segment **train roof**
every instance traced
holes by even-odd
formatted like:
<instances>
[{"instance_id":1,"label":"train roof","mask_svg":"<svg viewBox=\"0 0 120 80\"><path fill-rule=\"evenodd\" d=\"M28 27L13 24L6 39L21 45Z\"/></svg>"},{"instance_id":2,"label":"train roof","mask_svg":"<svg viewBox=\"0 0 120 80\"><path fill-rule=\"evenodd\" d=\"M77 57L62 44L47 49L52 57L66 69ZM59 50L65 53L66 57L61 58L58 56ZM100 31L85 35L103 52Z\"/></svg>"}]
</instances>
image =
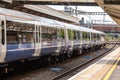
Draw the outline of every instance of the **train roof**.
<instances>
[{"instance_id":1,"label":"train roof","mask_svg":"<svg viewBox=\"0 0 120 80\"><path fill-rule=\"evenodd\" d=\"M103 32L91 29L80 26L74 25L75 24L70 24L62 22L55 20L50 19L41 17L26 13L12 10L7 9L3 8L0 8L0 13L1 15L5 15L6 17L5 16L6 20L21 22L25 23L34 24L46 26L53 27L64 28L66 26L67 29L70 29L82 31L95 33L100 34L106 34L104 33Z\"/></svg>"}]
</instances>

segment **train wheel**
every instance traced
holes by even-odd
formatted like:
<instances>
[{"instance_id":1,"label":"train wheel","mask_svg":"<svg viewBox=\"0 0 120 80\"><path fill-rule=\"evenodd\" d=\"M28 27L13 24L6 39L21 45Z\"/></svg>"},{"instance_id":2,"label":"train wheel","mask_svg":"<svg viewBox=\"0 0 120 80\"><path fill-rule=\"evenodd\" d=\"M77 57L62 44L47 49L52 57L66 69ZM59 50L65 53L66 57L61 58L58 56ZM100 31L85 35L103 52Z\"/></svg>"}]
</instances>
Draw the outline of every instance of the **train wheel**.
<instances>
[{"instance_id":1,"label":"train wheel","mask_svg":"<svg viewBox=\"0 0 120 80\"><path fill-rule=\"evenodd\" d=\"M80 49L79 52L79 54L82 54L82 49Z\"/></svg>"},{"instance_id":2,"label":"train wheel","mask_svg":"<svg viewBox=\"0 0 120 80\"><path fill-rule=\"evenodd\" d=\"M63 56L62 52L59 56L59 61L62 62L63 60Z\"/></svg>"},{"instance_id":3,"label":"train wheel","mask_svg":"<svg viewBox=\"0 0 120 80\"><path fill-rule=\"evenodd\" d=\"M68 52L67 55L68 58L71 58L72 56L72 52Z\"/></svg>"},{"instance_id":4,"label":"train wheel","mask_svg":"<svg viewBox=\"0 0 120 80\"><path fill-rule=\"evenodd\" d=\"M52 64L51 56L48 56L48 65L51 66Z\"/></svg>"},{"instance_id":5,"label":"train wheel","mask_svg":"<svg viewBox=\"0 0 120 80\"><path fill-rule=\"evenodd\" d=\"M55 65L57 62L57 57L55 56L50 56L52 57L48 57L48 63L51 67L51 65Z\"/></svg>"},{"instance_id":6,"label":"train wheel","mask_svg":"<svg viewBox=\"0 0 120 80\"><path fill-rule=\"evenodd\" d=\"M102 49L103 48L106 46L102 45Z\"/></svg>"},{"instance_id":7,"label":"train wheel","mask_svg":"<svg viewBox=\"0 0 120 80\"><path fill-rule=\"evenodd\" d=\"M86 54L84 53L86 53L86 49L84 47L82 50L82 53Z\"/></svg>"},{"instance_id":8,"label":"train wheel","mask_svg":"<svg viewBox=\"0 0 120 80\"><path fill-rule=\"evenodd\" d=\"M65 52L63 55L63 59L64 61L67 60L67 54Z\"/></svg>"},{"instance_id":9,"label":"train wheel","mask_svg":"<svg viewBox=\"0 0 120 80\"><path fill-rule=\"evenodd\" d=\"M60 54L59 60L61 61L65 61L67 58L66 53L61 53L63 54Z\"/></svg>"},{"instance_id":10,"label":"train wheel","mask_svg":"<svg viewBox=\"0 0 120 80\"><path fill-rule=\"evenodd\" d=\"M65 60L69 59L68 58L67 53L65 53Z\"/></svg>"},{"instance_id":11,"label":"train wheel","mask_svg":"<svg viewBox=\"0 0 120 80\"><path fill-rule=\"evenodd\" d=\"M96 50L96 46L95 47L94 45L93 50Z\"/></svg>"},{"instance_id":12,"label":"train wheel","mask_svg":"<svg viewBox=\"0 0 120 80\"><path fill-rule=\"evenodd\" d=\"M82 49L78 49L78 51L77 49L75 54L78 56L82 54Z\"/></svg>"},{"instance_id":13,"label":"train wheel","mask_svg":"<svg viewBox=\"0 0 120 80\"><path fill-rule=\"evenodd\" d=\"M57 56L52 56L51 59L51 64L54 65L57 63Z\"/></svg>"}]
</instances>

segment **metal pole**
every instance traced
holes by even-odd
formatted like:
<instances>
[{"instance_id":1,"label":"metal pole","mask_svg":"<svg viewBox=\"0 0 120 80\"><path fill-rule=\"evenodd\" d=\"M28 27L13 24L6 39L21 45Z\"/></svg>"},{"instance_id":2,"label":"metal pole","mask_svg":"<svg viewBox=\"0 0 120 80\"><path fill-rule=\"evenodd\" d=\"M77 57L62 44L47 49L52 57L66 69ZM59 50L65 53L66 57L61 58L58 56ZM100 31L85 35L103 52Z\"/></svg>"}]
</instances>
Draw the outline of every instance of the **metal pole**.
<instances>
[{"instance_id":1,"label":"metal pole","mask_svg":"<svg viewBox=\"0 0 120 80\"><path fill-rule=\"evenodd\" d=\"M75 12L76 16L78 15L77 12L78 12L77 9L77 4L76 7L74 8L76 8Z\"/></svg>"},{"instance_id":2,"label":"metal pole","mask_svg":"<svg viewBox=\"0 0 120 80\"><path fill-rule=\"evenodd\" d=\"M105 23L105 13L104 11L103 18L103 23Z\"/></svg>"}]
</instances>

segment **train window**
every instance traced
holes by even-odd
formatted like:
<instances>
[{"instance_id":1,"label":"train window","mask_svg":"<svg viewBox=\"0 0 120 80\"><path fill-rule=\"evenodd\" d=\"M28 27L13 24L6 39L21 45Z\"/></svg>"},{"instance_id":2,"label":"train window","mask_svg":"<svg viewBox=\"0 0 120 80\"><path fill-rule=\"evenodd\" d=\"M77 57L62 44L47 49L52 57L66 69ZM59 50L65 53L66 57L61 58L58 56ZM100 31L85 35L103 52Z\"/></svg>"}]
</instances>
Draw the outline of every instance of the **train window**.
<instances>
[{"instance_id":1,"label":"train window","mask_svg":"<svg viewBox=\"0 0 120 80\"><path fill-rule=\"evenodd\" d=\"M80 40L80 33L81 32L77 31L72 32L74 33L74 40Z\"/></svg>"},{"instance_id":2,"label":"train window","mask_svg":"<svg viewBox=\"0 0 120 80\"><path fill-rule=\"evenodd\" d=\"M33 43L34 35L33 37L34 33L34 25L25 23L21 23L17 22L7 21L7 30L6 28L7 32L7 43L11 43L9 44L13 43L11 44L16 43L14 44L18 43L16 44L23 43Z\"/></svg>"},{"instance_id":3,"label":"train window","mask_svg":"<svg viewBox=\"0 0 120 80\"><path fill-rule=\"evenodd\" d=\"M65 38L65 36L64 29L59 29L58 33L59 39L60 37L63 41Z\"/></svg>"},{"instance_id":4,"label":"train window","mask_svg":"<svg viewBox=\"0 0 120 80\"><path fill-rule=\"evenodd\" d=\"M97 40L99 40L99 34L97 34Z\"/></svg>"},{"instance_id":5,"label":"train window","mask_svg":"<svg viewBox=\"0 0 120 80\"><path fill-rule=\"evenodd\" d=\"M95 32L93 35L93 40L96 41L97 34Z\"/></svg>"},{"instance_id":6,"label":"train window","mask_svg":"<svg viewBox=\"0 0 120 80\"><path fill-rule=\"evenodd\" d=\"M100 38L101 41L105 41L106 39L105 35L101 35Z\"/></svg>"},{"instance_id":7,"label":"train window","mask_svg":"<svg viewBox=\"0 0 120 80\"><path fill-rule=\"evenodd\" d=\"M17 32L13 31L7 31L7 42L10 43L17 43Z\"/></svg>"},{"instance_id":8,"label":"train window","mask_svg":"<svg viewBox=\"0 0 120 80\"><path fill-rule=\"evenodd\" d=\"M82 32L82 37L84 41L89 41L90 39L90 33L88 32Z\"/></svg>"},{"instance_id":9,"label":"train window","mask_svg":"<svg viewBox=\"0 0 120 80\"><path fill-rule=\"evenodd\" d=\"M18 34L19 42L20 43L33 43L33 34L29 33L21 33L23 34Z\"/></svg>"},{"instance_id":10,"label":"train window","mask_svg":"<svg viewBox=\"0 0 120 80\"><path fill-rule=\"evenodd\" d=\"M50 27L42 26L41 25L42 31L42 46L48 46L57 45L58 35L58 30L59 29Z\"/></svg>"},{"instance_id":11,"label":"train window","mask_svg":"<svg viewBox=\"0 0 120 80\"><path fill-rule=\"evenodd\" d=\"M87 40L87 32L82 32L82 36L83 40Z\"/></svg>"}]
</instances>

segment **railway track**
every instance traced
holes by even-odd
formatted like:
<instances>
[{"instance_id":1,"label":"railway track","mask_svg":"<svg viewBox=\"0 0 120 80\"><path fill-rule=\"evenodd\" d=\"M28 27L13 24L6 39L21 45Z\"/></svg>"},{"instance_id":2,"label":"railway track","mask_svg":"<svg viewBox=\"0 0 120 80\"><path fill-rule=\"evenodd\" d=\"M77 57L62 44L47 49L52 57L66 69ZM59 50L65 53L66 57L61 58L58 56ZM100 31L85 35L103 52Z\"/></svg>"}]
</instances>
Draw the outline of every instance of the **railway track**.
<instances>
[{"instance_id":1,"label":"railway track","mask_svg":"<svg viewBox=\"0 0 120 80\"><path fill-rule=\"evenodd\" d=\"M113 50L113 48L117 45L109 45L108 47L107 45L105 49L101 49L93 53L91 52L93 54L86 53L88 54L84 54L80 56L73 58L66 60L68 61L61 62L53 66L49 66L44 68L35 69L32 71L25 72L21 74L16 75L8 76L4 79L3 80L7 79L8 80L55 80L59 79L64 76L68 74L69 73L74 71L82 66L83 66L93 61L103 55L103 54L106 55L105 53L106 53L111 51L109 50ZM59 70L52 70L53 68L57 69ZM91 54L91 56L94 55L96 56L90 57ZM100 53L103 52L104 52L104 53Z\"/></svg>"},{"instance_id":2,"label":"railway track","mask_svg":"<svg viewBox=\"0 0 120 80\"><path fill-rule=\"evenodd\" d=\"M83 66L84 66L89 63L93 61L102 56L103 56L103 54L106 55L106 53L110 52L112 49L116 47L116 43L112 48L104 52L100 55L96 57L93 59L92 59L85 63L74 67L71 69L60 74L52 78L51 80L59 80L59 78L63 77L68 74L74 71Z\"/></svg>"}]
</instances>

